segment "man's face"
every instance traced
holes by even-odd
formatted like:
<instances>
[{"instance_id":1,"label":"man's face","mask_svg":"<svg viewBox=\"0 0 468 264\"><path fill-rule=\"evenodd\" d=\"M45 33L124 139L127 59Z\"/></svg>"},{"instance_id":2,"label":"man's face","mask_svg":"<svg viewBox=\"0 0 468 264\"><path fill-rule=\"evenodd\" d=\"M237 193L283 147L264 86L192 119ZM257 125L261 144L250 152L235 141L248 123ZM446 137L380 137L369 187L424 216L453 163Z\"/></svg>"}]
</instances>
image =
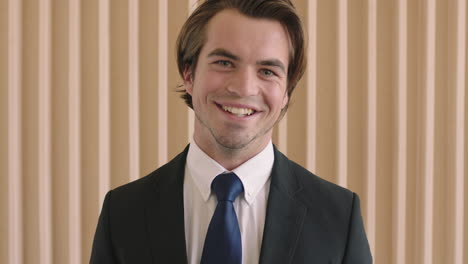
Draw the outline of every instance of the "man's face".
<instances>
[{"instance_id":1,"label":"man's face","mask_svg":"<svg viewBox=\"0 0 468 264\"><path fill-rule=\"evenodd\" d=\"M184 83L187 91L192 97L193 108L196 116L194 138L198 145L209 152L211 148L220 148L226 150L245 150L252 153L257 153L263 149L271 138L272 128L280 116L282 108L286 106L288 99L286 90L289 55L289 41L286 31L280 23L272 20L252 18L247 17L234 10L223 10L211 19L206 28L205 43L200 52L194 75L188 67L184 74Z\"/></svg>"}]
</instances>

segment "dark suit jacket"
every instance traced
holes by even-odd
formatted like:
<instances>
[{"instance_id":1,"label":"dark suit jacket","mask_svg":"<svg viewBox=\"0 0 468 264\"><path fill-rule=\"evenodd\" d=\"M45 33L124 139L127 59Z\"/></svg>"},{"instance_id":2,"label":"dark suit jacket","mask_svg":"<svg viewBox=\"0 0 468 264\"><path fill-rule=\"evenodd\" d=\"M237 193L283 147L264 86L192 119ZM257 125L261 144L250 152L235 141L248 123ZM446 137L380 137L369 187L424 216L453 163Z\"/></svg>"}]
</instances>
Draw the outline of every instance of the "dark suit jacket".
<instances>
[{"instance_id":1,"label":"dark suit jacket","mask_svg":"<svg viewBox=\"0 0 468 264\"><path fill-rule=\"evenodd\" d=\"M350 191L319 178L287 158L275 148L275 159L271 176L271 182L260 259L260 263L270 264L303 263L350 263L363 264L372 263L372 258L363 225L358 196ZM156 263L187 263L184 226L183 178L188 148L165 165L143 178L112 190L106 195L96 231L90 263L129 263L133 264Z\"/></svg>"}]
</instances>

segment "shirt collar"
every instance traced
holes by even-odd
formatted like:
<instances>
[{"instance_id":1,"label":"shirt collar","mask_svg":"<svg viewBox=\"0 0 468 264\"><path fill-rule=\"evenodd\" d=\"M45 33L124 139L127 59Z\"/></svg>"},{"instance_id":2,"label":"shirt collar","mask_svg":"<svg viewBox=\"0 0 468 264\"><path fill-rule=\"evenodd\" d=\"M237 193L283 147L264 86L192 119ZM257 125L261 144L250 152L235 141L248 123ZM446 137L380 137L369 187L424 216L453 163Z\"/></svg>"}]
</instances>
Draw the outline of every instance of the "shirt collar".
<instances>
[{"instance_id":1,"label":"shirt collar","mask_svg":"<svg viewBox=\"0 0 468 264\"><path fill-rule=\"evenodd\" d=\"M239 177L244 187L244 198L250 206L255 200L256 196L269 179L272 169L274 161L274 154L272 142L270 141L262 151L232 171ZM210 157L198 147L198 146L192 139L187 156L187 167L194 182L206 203L211 193L211 183L216 176L222 173L229 172L224 167Z\"/></svg>"}]
</instances>

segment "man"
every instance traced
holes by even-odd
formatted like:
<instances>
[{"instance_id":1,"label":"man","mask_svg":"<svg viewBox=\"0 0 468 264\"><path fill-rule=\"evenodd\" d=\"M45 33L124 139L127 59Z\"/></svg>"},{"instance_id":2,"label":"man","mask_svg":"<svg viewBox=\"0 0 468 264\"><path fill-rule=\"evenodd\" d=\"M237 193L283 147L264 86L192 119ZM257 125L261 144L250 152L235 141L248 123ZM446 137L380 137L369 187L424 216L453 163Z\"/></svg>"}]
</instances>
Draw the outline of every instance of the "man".
<instances>
[{"instance_id":1,"label":"man","mask_svg":"<svg viewBox=\"0 0 468 264\"><path fill-rule=\"evenodd\" d=\"M373 263L364 229L357 195L345 189L323 180L286 158L271 144L272 128L286 111L290 97L305 68L304 36L300 21L290 0L207 0L197 8L182 28L178 41L178 67L184 82L186 103L194 110L196 116L193 140L187 148L170 162L143 178L110 191L105 198L94 241L91 263Z\"/></svg>"}]
</instances>

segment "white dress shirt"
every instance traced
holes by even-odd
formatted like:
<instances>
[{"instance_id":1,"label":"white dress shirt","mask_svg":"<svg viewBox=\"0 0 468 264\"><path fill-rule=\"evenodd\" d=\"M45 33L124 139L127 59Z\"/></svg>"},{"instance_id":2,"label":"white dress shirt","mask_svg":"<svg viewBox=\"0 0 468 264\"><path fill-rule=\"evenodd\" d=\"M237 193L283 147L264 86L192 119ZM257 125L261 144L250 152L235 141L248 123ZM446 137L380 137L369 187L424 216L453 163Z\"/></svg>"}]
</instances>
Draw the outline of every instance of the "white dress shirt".
<instances>
[{"instance_id":1,"label":"white dress shirt","mask_svg":"<svg viewBox=\"0 0 468 264\"><path fill-rule=\"evenodd\" d=\"M225 168L211 158L198 147L195 142L191 142L187 156L184 181L184 212L186 245L188 264L200 264L206 233L217 204L217 199L215 194L211 192L211 182L218 175L224 172L228 172ZM264 150L232 171L240 178L245 191L239 195L233 204L238 219L242 243L242 264L248 264L259 263L260 252L261 248L266 212L266 208L270 185L270 177L274 160L273 146L271 140Z\"/></svg>"}]
</instances>

